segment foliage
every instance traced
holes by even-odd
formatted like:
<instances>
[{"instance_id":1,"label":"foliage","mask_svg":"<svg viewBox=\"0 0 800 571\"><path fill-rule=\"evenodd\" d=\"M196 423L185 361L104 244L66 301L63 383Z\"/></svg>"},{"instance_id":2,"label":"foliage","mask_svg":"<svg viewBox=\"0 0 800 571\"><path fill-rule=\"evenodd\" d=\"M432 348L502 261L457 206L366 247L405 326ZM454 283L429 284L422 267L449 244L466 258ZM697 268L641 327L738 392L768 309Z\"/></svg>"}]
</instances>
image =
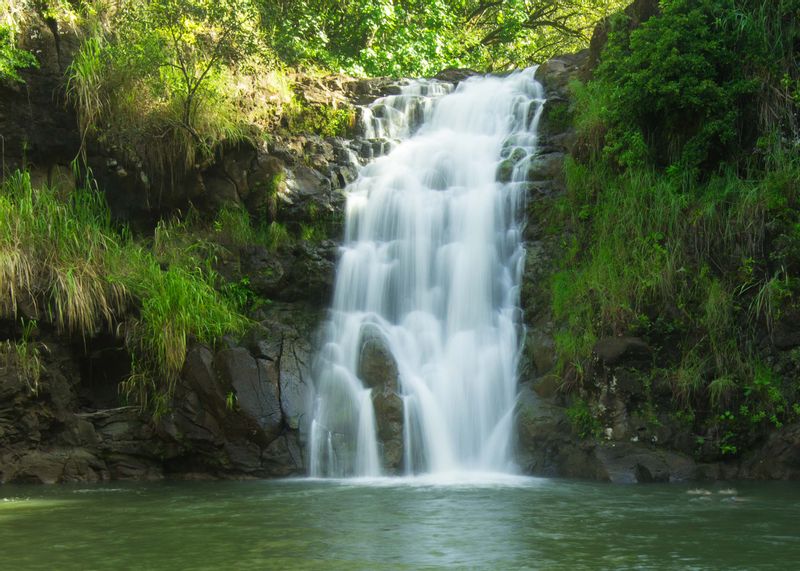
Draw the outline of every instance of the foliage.
<instances>
[{"instance_id":1,"label":"foliage","mask_svg":"<svg viewBox=\"0 0 800 571\"><path fill-rule=\"evenodd\" d=\"M599 436L601 430L601 426L599 421L593 413L588 402L586 400L578 398L568 407L566 411L567 417L575 430L581 438L585 438L593 436L595 437Z\"/></svg>"},{"instance_id":2,"label":"foliage","mask_svg":"<svg viewBox=\"0 0 800 571\"><path fill-rule=\"evenodd\" d=\"M42 363L39 344L32 340L32 334L36 326L36 321L27 321L21 318L21 336L17 341L7 340L0 343L0 360L4 367L16 367L20 380L24 382L33 395L38 393L40 379L44 368Z\"/></svg>"},{"instance_id":3,"label":"foliage","mask_svg":"<svg viewBox=\"0 0 800 571\"><path fill-rule=\"evenodd\" d=\"M10 26L0 23L0 81L24 82L22 78L19 74L18 70L30 67L37 67L38 63L35 57L31 53L16 46L15 37L13 30Z\"/></svg>"},{"instance_id":4,"label":"foliage","mask_svg":"<svg viewBox=\"0 0 800 571\"><path fill-rule=\"evenodd\" d=\"M127 5L120 17L114 56L128 65L128 69L151 75L157 71L173 97L179 100L180 109L179 125L201 144L206 142L197 130L198 110L203 103L203 97L211 97L214 93L208 89L212 77L219 75L226 65L239 63L259 49L258 32L256 28L257 13L253 5L243 0L152 0L148 2L134 2Z\"/></svg>"},{"instance_id":5,"label":"foliage","mask_svg":"<svg viewBox=\"0 0 800 571\"><path fill-rule=\"evenodd\" d=\"M770 3L741 0L670 0L662 3L662 15L652 18L631 31L625 15L617 15L612 21L612 30L585 104L596 107L593 116L604 124L603 150L608 160L620 167L656 166L662 168L674 165L672 172L679 172L685 177L711 171L721 162L735 159L755 143L758 133L753 127L759 114L762 119L762 133L794 123L796 112L776 109L774 92L791 104L786 85L799 78L793 47L800 37L800 28L794 23L797 7L795 0ZM766 109L758 109L750 104L759 91Z\"/></svg>"},{"instance_id":6,"label":"foliage","mask_svg":"<svg viewBox=\"0 0 800 571\"><path fill-rule=\"evenodd\" d=\"M275 69L259 32L257 11L248 0L159 0L155 1L127 0L113 16L110 25L84 41L68 71L68 94L76 106L84 142L88 134L128 154L132 163L141 163L149 174L161 181L172 182L184 172L208 162L221 142L239 140L250 136L252 121L276 121L276 112L290 94L281 75Z\"/></svg>"},{"instance_id":7,"label":"foliage","mask_svg":"<svg viewBox=\"0 0 800 571\"><path fill-rule=\"evenodd\" d=\"M326 137L346 137L355 128L356 118L355 110L350 107L335 108L327 105L313 105L303 104L295 100L294 104L288 107L286 118L288 130L294 133L314 133Z\"/></svg>"},{"instance_id":8,"label":"foliage","mask_svg":"<svg viewBox=\"0 0 800 571\"><path fill-rule=\"evenodd\" d=\"M554 205L561 231L572 237L563 244L563 259L550 280L553 313L559 327L554 337L566 391L588 388L580 381L597 338L630 334L643 337L656 349L657 380L672 390L670 410L691 419L697 432L711 435L718 454L734 455L746 450L759 430L774 429L797 417L798 387L772 367L768 341L778 325L800 311L800 165L796 124L799 103L788 95L797 76L796 51L800 36L794 15L800 6L796 1L767 3L741 0L662 1L662 13L633 30L618 16L592 82L572 85L577 144L565 167L567 193Z\"/></svg>"},{"instance_id":9,"label":"foliage","mask_svg":"<svg viewBox=\"0 0 800 571\"><path fill-rule=\"evenodd\" d=\"M225 333L242 331L247 321L228 300L215 290L219 279L207 264L199 264L196 248L184 257L168 252L163 230L160 244L156 244L160 257L174 260L165 268L153 252L112 227L108 209L101 195L89 187L77 191L65 198L49 188L32 188L28 174L17 172L4 182L0 193L0 317L14 319L20 307L33 311L65 333L87 337L103 329L116 333L121 325L126 332L126 345L132 356L133 374L124 387L127 394L142 405L163 413L183 364L189 339L210 343Z\"/></svg>"},{"instance_id":10,"label":"foliage","mask_svg":"<svg viewBox=\"0 0 800 571\"><path fill-rule=\"evenodd\" d=\"M410 0L406 2L350 0L304 0L297 2L263 0L260 5L271 41L280 55L290 62L312 62L358 74L399 76L433 74L447 67L470 66L487 70L518 67L523 63L541 62L553 55L586 46L596 21L625 5L625 0Z\"/></svg>"}]
</instances>

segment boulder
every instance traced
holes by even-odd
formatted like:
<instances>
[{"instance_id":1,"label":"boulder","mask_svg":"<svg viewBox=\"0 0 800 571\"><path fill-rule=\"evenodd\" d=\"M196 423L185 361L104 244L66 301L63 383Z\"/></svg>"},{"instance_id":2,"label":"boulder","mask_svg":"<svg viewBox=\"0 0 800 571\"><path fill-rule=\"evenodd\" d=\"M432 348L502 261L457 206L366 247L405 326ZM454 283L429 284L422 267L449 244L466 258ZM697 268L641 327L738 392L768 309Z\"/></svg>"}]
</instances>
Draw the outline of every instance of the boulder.
<instances>
[{"instance_id":1,"label":"boulder","mask_svg":"<svg viewBox=\"0 0 800 571\"><path fill-rule=\"evenodd\" d=\"M738 476L744 478L762 480L800 480L800 423L795 423L772 433L761 446L743 458Z\"/></svg>"},{"instance_id":2,"label":"boulder","mask_svg":"<svg viewBox=\"0 0 800 571\"><path fill-rule=\"evenodd\" d=\"M263 451L261 460L263 468L270 476L277 477L284 477L302 475L306 473L302 450L297 440L297 436L290 433L276 439Z\"/></svg>"},{"instance_id":3,"label":"boulder","mask_svg":"<svg viewBox=\"0 0 800 571\"><path fill-rule=\"evenodd\" d=\"M51 484L61 482L94 482L108 479L108 473L105 464L89 451L81 448L73 449L39 450L26 451L19 455L8 454L0 458L0 465L3 469L0 473L0 480L4 483L38 483Z\"/></svg>"},{"instance_id":4,"label":"boulder","mask_svg":"<svg viewBox=\"0 0 800 571\"><path fill-rule=\"evenodd\" d=\"M535 367L535 372L538 377L551 371L555 363L556 358L555 347L555 343L552 337L541 330L534 330L526 337L526 351L530 356Z\"/></svg>"},{"instance_id":5,"label":"boulder","mask_svg":"<svg viewBox=\"0 0 800 571\"><path fill-rule=\"evenodd\" d=\"M281 429L282 419L278 383L279 377L276 363L263 359L255 359L245 347L236 347L218 352L215 360L222 380L233 389L239 411L251 419L268 435L276 436ZM226 405L230 406L229 399L226 394Z\"/></svg>"},{"instance_id":6,"label":"boulder","mask_svg":"<svg viewBox=\"0 0 800 571\"><path fill-rule=\"evenodd\" d=\"M382 450L384 468L391 472L397 472L401 468L404 451L403 431L404 413L403 401L399 394L399 373L396 361L380 333L371 328L365 330L362 336L362 342L357 374L364 384L372 390L372 399L375 416L378 442Z\"/></svg>"},{"instance_id":7,"label":"boulder","mask_svg":"<svg viewBox=\"0 0 800 571\"><path fill-rule=\"evenodd\" d=\"M595 454L604 469L608 480L614 483L644 483L667 482L683 482L695 479L697 474L695 462L689 457L682 454L648 447L644 445L631 443L609 443L596 446Z\"/></svg>"},{"instance_id":8,"label":"boulder","mask_svg":"<svg viewBox=\"0 0 800 571\"><path fill-rule=\"evenodd\" d=\"M592 445L582 442L573 435L573 431L563 408L557 405L550 399L541 398L533 391L528 383L523 383L520 387L515 415L517 439L517 461L524 472L532 475L548 477L569 477L593 479L603 479L602 468L592 453Z\"/></svg>"},{"instance_id":9,"label":"boulder","mask_svg":"<svg viewBox=\"0 0 800 571\"><path fill-rule=\"evenodd\" d=\"M528 180L533 182L542 181L552 181L563 178L563 172L565 156L563 152L551 152L537 155L531 164L528 174Z\"/></svg>"},{"instance_id":10,"label":"boulder","mask_svg":"<svg viewBox=\"0 0 800 571\"><path fill-rule=\"evenodd\" d=\"M634 337L606 337L597 341L593 348L593 353L604 365L616 365L624 361L645 359L650 356L651 350L647 344L641 339Z\"/></svg>"},{"instance_id":11,"label":"boulder","mask_svg":"<svg viewBox=\"0 0 800 571\"><path fill-rule=\"evenodd\" d=\"M580 76L589 56L589 52L584 50L575 54L568 54L555 57L542 64L537 70L536 74L536 78L543 86L545 90L547 98L551 99L556 96L566 99L569 95L569 82Z\"/></svg>"},{"instance_id":12,"label":"boulder","mask_svg":"<svg viewBox=\"0 0 800 571\"><path fill-rule=\"evenodd\" d=\"M288 427L294 430L299 430L307 422L310 408L310 369L311 355L308 346L298 339L285 339L280 362L280 399L281 409Z\"/></svg>"},{"instance_id":13,"label":"boulder","mask_svg":"<svg viewBox=\"0 0 800 571\"><path fill-rule=\"evenodd\" d=\"M246 332L242 340L242 346L246 347L255 358L278 362L282 351L282 336L278 333L270 330L262 324L257 323Z\"/></svg>"},{"instance_id":14,"label":"boulder","mask_svg":"<svg viewBox=\"0 0 800 571\"><path fill-rule=\"evenodd\" d=\"M358 365L357 374L367 387L374 389L379 392L396 392L398 388L399 373L396 361L381 334L369 328L362 335L360 356Z\"/></svg>"},{"instance_id":15,"label":"boulder","mask_svg":"<svg viewBox=\"0 0 800 571\"><path fill-rule=\"evenodd\" d=\"M479 72L466 68L448 68L441 71L433 77L438 80L455 85L473 76L479 75Z\"/></svg>"}]
</instances>

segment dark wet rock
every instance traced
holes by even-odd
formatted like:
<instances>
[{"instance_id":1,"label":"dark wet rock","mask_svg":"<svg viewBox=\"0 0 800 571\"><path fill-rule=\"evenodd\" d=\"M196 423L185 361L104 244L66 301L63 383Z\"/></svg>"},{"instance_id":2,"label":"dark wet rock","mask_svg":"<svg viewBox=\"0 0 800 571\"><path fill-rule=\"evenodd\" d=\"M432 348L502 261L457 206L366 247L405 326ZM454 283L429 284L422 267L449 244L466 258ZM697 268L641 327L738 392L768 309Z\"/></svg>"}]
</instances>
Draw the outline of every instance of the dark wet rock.
<instances>
[{"instance_id":1,"label":"dark wet rock","mask_svg":"<svg viewBox=\"0 0 800 571\"><path fill-rule=\"evenodd\" d=\"M403 457L403 426L404 414L402 398L398 395L399 375L397 362L379 332L369 329L362 334L362 343L357 375L372 392L372 398L375 415L378 441L382 451L384 466L387 470L396 472L400 469Z\"/></svg>"},{"instance_id":2,"label":"dark wet rock","mask_svg":"<svg viewBox=\"0 0 800 571\"><path fill-rule=\"evenodd\" d=\"M274 440L264 451L262 455L262 464L270 474L276 477L284 477L296 475L300 475L306 473L305 465L302 451L297 440L289 435L284 435Z\"/></svg>"},{"instance_id":3,"label":"dark wet rock","mask_svg":"<svg viewBox=\"0 0 800 571\"><path fill-rule=\"evenodd\" d=\"M603 468L608 480L614 483L645 483L668 482L683 482L696 479L696 469L695 462L687 456L673 452L649 448L645 446L631 443L609 443L600 445L595 448L595 454Z\"/></svg>"},{"instance_id":4,"label":"dark wet rock","mask_svg":"<svg viewBox=\"0 0 800 571\"><path fill-rule=\"evenodd\" d=\"M376 419L377 437L381 449L384 466L390 473L396 473L401 469L404 452L403 430L404 410L402 398L396 393L384 391L373 392L372 399Z\"/></svg>"},{"instance_id":5,"label":"dark wet rock","mask_svg":"<svg viewBox=\"0 0 800 571\"><path fill-rule=\"evenodd\" d=\"M763 444L743 458L738 476L746 479L769 480L800 480L800 423L796 423L771 434Z\"/></svg>"},{"instance_id":6,"label":"dark wet rock","mask_svg":"<svg viewBox=\"0 0 800 571\"><path fill-rule=\"evenodd\" d=\"M357 374L367 387L379 390L397 391L399 374L396 361L383 338L379 333L367 330L363 335Z\"/></svg>"},{"instance_id":7,"label":"dark wet rock","mask_svg":"<svg viewBox=\"0 0 800 571\"><path fill-rule=\"evenodd\" d=\"M548 477L571 477L595 479L603 479L603 470L593 453L593 447L576 439L564 409L549 399L540 398L527 384L521 384L516 408L517 444L517 460L523 470L529 474Z\"/></svg>"},{"instance_id":8,"label":"dark wet rock","mask_svg":"<svg viewBox=\"0 0 800 571\"><path fill-rule=\"evenodd\" d=\"M563 172L565 156L560 152L552 152L550 153L540 154L533 160L528 173L528 180L533 181L546 181L551 182L563 179Z\"/></svg>"},{"instance_id":9,"label":"dark wet rock","mask_svg":"<svg viewBox=\"0 0 800 571\"><path fill-rule=\"evenodd\" d=\"M262 246L248 246L242 249L241 266L241 274L247 277L251 288L254 292L268 299L293 302L308 302L322 307L328 305L331 299L335 277L335 267L338 248L333 240L323 240L318 242L301 242L273 252Z\"/></svg>"},{"instance_id":10,"label":"dark wet rock","mask_svg":"<svg viewBox=\"0 0 800 571\"><path fill-rule=\"evenodd\" d=\"M772 333L772 342L777 349L784 350L788 350L796 347L800 347L800 326L797 325L800 323L800 313L792 315L777 322Z\"/></svg>"},{"instance_id":11,"label":"dark wet rock","mask_svg":"<svg viewBox=\"0 0 800 571\"><path fill-rule=\"evenodd\" d=\"M71 105L65 105L63 85L65 71L78 45L78 38L70 30L49 26L38 18L26 23L27 34L21 38L21 47L34 53L39 64L37 68L20 70L25 83L0 82L0 132L3 136L3 168L12 169L21 167L23 163L35 166L39 176L47 182L57 182L64 179L74 186L74 182L68 175L70 162L77 154L80 142L75 113Z\"/></svg>"},{"instance_id":12,"label":"dark wet rock","mask_svg":"<svg viewBox=\"0 0 800 571\"><path fill-rule=\"evenodd\" d=\"M537 70L536 79L543 85L548 99L556 97L567 99L569 95L569 83L573 80L581 77L589 55L587 49L575 54L568 54L555 57L542 64Z\"/></svg>"},{"instance_id":13,"label":"dark wet rock","mask_svg":"<svg viewBox=\"0 0 800 571\"><path fill-rule=\"evenodd\" d=\"M93 482L108 479L106 465L89 451L79 448L72 449L38 450L25 451L18 455L12 454L3 455L0 459L2 465L1 478L2 483L36 483L51 484L61 482L73 482L84 481Z\"/></svg>"},{"instance_id":14,"label":"dark wet rock","mask_svg":"<svg viewBox=\"0 0 800 571\"><path fill-rule=\"evenodd\" d=\"M593 354L606 365L615 365L621 362L625 361L645 359L649 357L652 351L644 341L635 337L607 337L597 341L593 348Z\"/></svg>"},{"instance_id":15,"label":"dark wet rock","mask_svg":"<svg viewBox=\"0 0 800 571\"><path fill-rule=\"evenodd\" d=\"M116 480L126 480L149 481L161 480L165 477L162 462L158 459L151 456L139 456L127 454L121 454L113 453L106 456L106 461L109 467L109 479Z\"/></svg>"},{"instance_id":16,"label":"dark wet rock","mask_svg":"<svg viewBox=\"0 0 800 571\"><path fill-rule=\"evenodd\" d=\"M293 429L299 429L302 424L309 421L308 417L310 408L310 369L311 355L303 345L295 340L286 341L281 359L280 392L281 409L288 426Z\"/></svg>"},{"instance_id":17,"label":"dark wet rock","mask_svg":"<svg viewBox=\"0 0 800 571\"><path fill-rule=\"evenodd\" d=\"M510 182L512 179L515 163L509 159L504 159L506 160L501 161L497 169L496 175L496 180L503 183Z\"/></svg>"},{"instance_id":18,"label":"dark wet rock","mask_svg":"<svg viewBox=\"0 0 800 571\"><path fill-rule=\"evenodd\" d=\"M289 268L282 283L283 287L278 299L288 301L304 301L322 307L327 307L332 299L338 248L337 242L330 240L323 240L319 242L302 242L296 245L287 256L290 256L291 262L286 264Z\"/></svg>"},{"instance_id":19,"label":"dark wet rock","mask_svg":"<svg viewBox=\"0 0 800 571\"><path fill-rule=\"evenodd\" d=\"M280 285L285 275L284 267L277 258L266 247L255 245L243 248L241 257L242 271L248 277L250 284L254 291L262 295L273 297L280 289Z\"/></svg>"},{"instance_id":20,"label":"dark wet rock","mask_svg":"<svg viewBox=\"0 0 800 571\"><path fill-rule=\"evenodd\" d=\"M381 97L389 95L395 95L401 93L401 87L397 80L386 78L356 79L354 78L342 78L338 86L347 96L354 105L366 105Z\"/></svg>"},{"instance_id":21,"label":"dark wet rock","mask_svg":"<svg viewBox=\"0 0 800 571\"><path fill-rule=\"evenodd\" d=\"M260 359L265 359L275 362L279 361L282 350L282 337L275 332L270 330L261 323L257 323L247 331L242 340L242 346L246 347L255 358Z\"/></svg>"},{"instance_id":22,"label":"dark wet rock","mask_svg":"<svg viewBox=\"0 0 800 571\"><path fill-rule=\"evenodd\" d=\"M278 371L275 363L262 359L255 359L248 350L242 347L220 351L215 359L223 381L232 388L235 395L235 402L241 412L254 420L263 431L269 435L277 435L282 425L282 418L278 385ZM226 394L226 406L232 406L231 401Z\"/></svg>"},{"instance_id":23,"label":"dark wet rock","mask_svg":"<svg viewBox=\"0 0 800 571\"><path fill-rule=\"evenodd\" d=\"M532 358L536 375L540 376L549 372L554 366L556 357L555 350L555 342L551 336L541 329L538 329L531 332L526 339L527 352Z\"/></svg>"},{"instance_id":24,"label":"dark wet rock","mask_svg":"<svg viewBox=\"0 0 800 571\"><path fill-rule=\"evenodd\" d=\"M477 71L466 68L448 68L441 71L433 77L438 80L456 85L472 76L479 75Z\"/></svg>"}]
</instances>

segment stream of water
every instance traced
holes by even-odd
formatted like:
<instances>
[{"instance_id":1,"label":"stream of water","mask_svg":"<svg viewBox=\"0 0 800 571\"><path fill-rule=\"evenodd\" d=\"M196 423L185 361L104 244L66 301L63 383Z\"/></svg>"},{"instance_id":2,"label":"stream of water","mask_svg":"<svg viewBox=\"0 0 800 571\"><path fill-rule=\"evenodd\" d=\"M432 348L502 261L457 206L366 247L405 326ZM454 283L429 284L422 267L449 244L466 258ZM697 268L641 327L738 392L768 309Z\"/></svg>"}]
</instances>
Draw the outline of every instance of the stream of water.
<instances>
[{"instance_id":1,"label":"stream of water","mask_svg":"<svg viewBox=\"0 0 800 571\"><path fill-rule=\"evenodd\" d=\"M333 305L317 367L315 411L310 435L310 471L313 476L377 476L387 473L457 473L467 471L511 472L512 417L515 404L519 317L519 285L524 255L521 239L521 215L527 177L536 146L536 130L544 99L533 68L504 77L472 77L455 88L435 81L412 81L398 94L380 99L365 111L366 136L391 140L391 151L368 165L348 190L345 239L338 268ZM365 340L376 340L388 349L399 373L396 388L369 386L358 373ZM380 416L379 406L397 415L391 422ZM390 439L403 440L390 451ZM390 422L402 436L392 437Z\"/></svg>"}]
</instances>

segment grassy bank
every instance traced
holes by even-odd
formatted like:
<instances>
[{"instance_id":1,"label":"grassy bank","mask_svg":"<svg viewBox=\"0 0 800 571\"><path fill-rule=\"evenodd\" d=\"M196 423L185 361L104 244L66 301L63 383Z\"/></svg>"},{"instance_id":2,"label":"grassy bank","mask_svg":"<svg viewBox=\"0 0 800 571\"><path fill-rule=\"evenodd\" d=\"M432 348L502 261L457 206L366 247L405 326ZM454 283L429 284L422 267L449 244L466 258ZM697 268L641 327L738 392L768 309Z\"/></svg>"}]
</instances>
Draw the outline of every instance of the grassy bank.
<instances>
[{"instance_id":1,"label":"grassy bank","mask_svg":"<svg viewBox=\"0 0 800 571\"><path fill-rule=\"evenodd\" d=\"M35 318L42 323L49 323L65 335L89 338L103 330L123 336L132 360L132 375L124 385L125 394L132 400L157 412L164 410L182 368L189 339L211 344L223 334L241 332L248 322L234 301L218 292L222 282L211 268L209 250L204 250L197 241L183 248L179 240L167 245L163 240L154 244L134 240L126 231L114 228L102 195L90 187L67 194L48 188L32 188L29 174L18 172L6 179L0 190L0 315L7 319Z\"/></svg>"}]
</instances>

